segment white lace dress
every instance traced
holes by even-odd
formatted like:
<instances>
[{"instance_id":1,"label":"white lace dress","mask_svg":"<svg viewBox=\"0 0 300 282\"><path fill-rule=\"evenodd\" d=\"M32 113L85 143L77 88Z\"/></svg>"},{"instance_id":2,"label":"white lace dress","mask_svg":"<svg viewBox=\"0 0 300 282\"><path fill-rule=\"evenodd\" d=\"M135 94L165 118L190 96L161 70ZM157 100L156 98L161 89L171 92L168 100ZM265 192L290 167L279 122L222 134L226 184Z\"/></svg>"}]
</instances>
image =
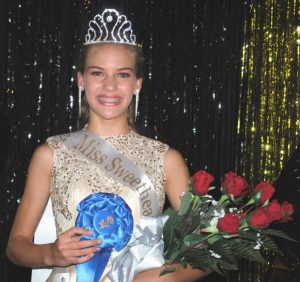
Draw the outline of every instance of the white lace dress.
<instances>
[{"instance_id":1,"label":"white lace dress","mask_svg":"<svg viewBox=\"0 0 300 282\"><path fill-rule=\"evenodd\" d=\"M90 194L100 192L117 194L123 197L132 210L135 223L138 223L140 215L139 201L133 191L117 182L91 163L76 154L54 138L50 137L47 142L54 152L54 158L51 182L51 198L56 227L57 236L73 226L74 226L77 215L76 209L79 202ZM165 197L164 187L165 181L165 177L163 169L163 159L168 146L158 141L144 137L131 130L129 134L109 137L102 137L124 155L145 171L155 188L161 211L164 205ZM56 282L55 274L60 273L69 273L70 282L76 282L76 266L72 266L65 268L54 267L52 272L47 281L50 282ZM110 268L109 262L100 281L110 281L106 275Z\"/></svg>"}]
</instances>

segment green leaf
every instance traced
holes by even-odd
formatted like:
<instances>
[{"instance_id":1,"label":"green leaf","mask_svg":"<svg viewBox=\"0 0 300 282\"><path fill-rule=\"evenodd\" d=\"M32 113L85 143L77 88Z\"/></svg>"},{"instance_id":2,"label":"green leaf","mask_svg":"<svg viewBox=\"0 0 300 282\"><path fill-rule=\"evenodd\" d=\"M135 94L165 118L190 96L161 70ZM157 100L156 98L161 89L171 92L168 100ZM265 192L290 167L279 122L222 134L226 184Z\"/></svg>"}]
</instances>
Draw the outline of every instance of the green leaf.
<instances>
[{"instance_id":1,"label":"green leaf","mask_svg":"<svg viewBox=\"0 0 300 282\"><path fill-rule=\"evenodd\" d=\"M234 259L233 251L232 251L231 247L227 245L225 240L217 242L211 247L214 253L221 255L221 258L217 258L212 255L209 249L200 248L196 249L197 248L191 249L185 252L184 255L188 262L194 267L204 269L208 267L212 268L215 271L221 274L221 275L225 275L227 270L236 270L238 267L238 261Z\"/></svg>"},{"instance_id":2,"label":"green leaf","mask_svg":"<svg viewBox=\"0 0 300 282\"><path fill-rule=\"evenodd\" d=\"M191 261L188 263L191 265L195 268L204 269L204 270L208 268L209 268L218 273L221 275L226 275L226 272L229 270L236 270L238 269L238 265L233 265L231 264L216 258L211 257L211 255L210 255L207 257L195 258Z\"/></svg>"},{"instance_id":3,"label":"green leaf","mask_svg":"<svg viewBox=\"0 0 300 282\"><path fill-rule=\"evenodd\" d=\"M198 258L205 259L206 257L210 257L210 253L208 249L202 248L193 248L191 249L185 250L184 255L188 260L190 259L195 260L193 259Z\"/></svg>"},{"instance_id":4,"label":"green leaf","mask_svg":"<svg viewBox=\"0 0 300 282\"><path fill-rule=\"evenodd\" d=\"M236 248L234 251L235 255L239 257L239 258L243 258L247 260L255 261L259 263L266 263L266 261L263 257L260 252L260 250L254 249L256 242L246 241L247 240L242 240L238 242L234 242L236 243Z\"/></svg>"},{"instance_id":5,"label":"green leaf","mask_svg":"<svg viewBox=\"0 0 300 282\"><path fill-rule=\"evenodd\" d=\"M187 234L194 232L197 230L199 230L201 226L201 218L199 214L193 213L192 212L189 224L187 228L186 233Z\"/></svg>"},{"instance_id":6,"label":"green leaf","mask_svg":"<svg viewBox=\"0 0 300 282\"><path fill-rule=\"evenodd\" d=\"M215 272L216 272L221 275L224 276L224 274L222 270L219 266L218 263L214 262L215 263L212 263L208 266Z\"/></svg>"},{"instance_id":7,"label":"green leaf","mask_svg":"<svg viewBox=\"0 0 300 282\"><path fill-rule=\"evenodd\" d=\"M269 229L265 229L261 230L261 232L262 234L274 236L282 238L290 241L297 242L298 242L298 241L290 237L290 236L283 232L282 231L268 228Z\"/></svg>"},{"instance_id":8,"label":"green leaf","mask_svg":"<svg viewBox=\"0 0 300 282\"><path fill-rule=\"evenodd\" d=\"M183 241L186 246L188 247L195 244L201 240L203 238L201 234L197 234L193 233L192 234L188 234L188 235L184 237Z\"/></svg>"},{"instance_id":9,"label":"green leaf","mask_svg":"<svg viewBox=\"0 0 300 282\"><path fill-rule=\"evenodd\" d=\"M221 257L220 259L229 263L232 265L233 265L237 266L238 262L236 259L234 254L235 244L231 244L231 242L234 240L228 239L226 240L222 240L216 241L210 247L213 252L220 255Z\"/></svg>"},{"instance_id":10,"label":"green leaf","mask_svg":"<svg viewBox=\"0 0 300 282\"><path fill-rule=\"evenodd\" d=\"M179 260L180 254L182 253L182 249L179 247L171 249L170 249L165 253L164 257L167 264L171 264L175 262L178 262Z\"/></svg>"},{"instance_id":11,"label":"green leaf","mask_svg":"<svg viewBox=\"0 0 300 282\"><path fill-rule=\"evenodd\" d=\"M270 237L262 235L261 238L261 239L263 242L263 247L281 255L283 255L283 254L282 250L281 252L277 245Z\"/></svg>"},{"instance_id":12,"label":"green leaf","mask_svg":"<svg viewBox=\"0 0 300 282\"><path fill-rule=\"evenodd\" d=\"M239 236L243 239L248 239L254 241L258 240L257 239L257 233L253 231L249 230L247 232L245 231L241 231L239 232Z\"/></svg>"},{"instance_id":13,"label":"green leaf","mask_svg":"<svg viewBox=\"0 0 300 282\"><path fill-rule=\"evenodd\" d=\"M178 216L176 211L172 209L167 209L164 213L164 215L166 215L169 217L163 228L163 232L164 240L165 244L172 244L173 241L177 239L175 238L179 238L181 229L182 221L183 218Z\"/></svg>"},{"instance_id":14,"label":"green leaf","mask_svg":"<svg viewBox=\"0 0 300 282\"><path fill-rule=\"evenodd\" d=\"M218 234L213 234L212 236L208 238L207 242L210 244L214 244L215 242L220 240L223 239L222 235Z\"/></svg>"},{"instance_id":15,"label":"green leaf","mask_svg":"<svg viewBox=\"0 0 300 282\"><path fill-rule=\"evenodd\" d=\"M176 268L174 267L165 266L163 269L162 271L161 269L160 276L161 276L169 273L177 271L176 270Z\"/></svg>"},{"instance_id":16,"label":"green leaf","mask_svg":"<svg viewBox=\"0 0 300 282\"><path fill-rule=\"evenodd\" d=\"M180 216L185 215L189 209L190 207L190 205L194 197L192 193L190 192L186 192L183 197L181 201L180 210L179 208L178 215Z\"/></svg>"}]
</instances>

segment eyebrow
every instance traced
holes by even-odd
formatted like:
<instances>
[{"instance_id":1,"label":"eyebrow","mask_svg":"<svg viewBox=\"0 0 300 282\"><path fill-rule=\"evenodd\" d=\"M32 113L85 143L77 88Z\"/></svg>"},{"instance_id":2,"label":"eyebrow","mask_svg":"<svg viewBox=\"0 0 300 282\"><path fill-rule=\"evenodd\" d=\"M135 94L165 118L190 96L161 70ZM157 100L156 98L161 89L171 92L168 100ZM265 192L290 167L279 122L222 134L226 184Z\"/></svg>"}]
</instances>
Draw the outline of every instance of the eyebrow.
<instances>
[{"instance_id":1,"label":"eyebrow","mask_svg":"<svg viewBox=\"0 0 300 282\"><path fill-rule=\"evenodd\" d=\"M128 70L126 71L132 71L133 73L134 69L130 67L123 67L125 68L120 68L116 70L119 71L124 71ZM91 67L87 67L87 69L95 69L104 70L104 68L97 66L89 66Z\"/></svg>"}]
</instances>

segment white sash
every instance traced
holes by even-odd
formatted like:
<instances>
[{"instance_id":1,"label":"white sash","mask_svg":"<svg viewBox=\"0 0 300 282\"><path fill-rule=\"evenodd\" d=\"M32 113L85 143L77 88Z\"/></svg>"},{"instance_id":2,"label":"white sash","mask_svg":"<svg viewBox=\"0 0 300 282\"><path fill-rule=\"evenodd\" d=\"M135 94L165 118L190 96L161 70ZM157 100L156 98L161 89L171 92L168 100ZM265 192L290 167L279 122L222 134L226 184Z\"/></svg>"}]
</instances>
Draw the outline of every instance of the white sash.
<instances>
[{"instance_id":1,"label":"white sash","mask_svg":"<svg viewBox=\"0 0 300 282\"><path fill-rule=\"evenodd\" d=\"M158 204L157 195L151 181L145 172L124 155L118 151L104 139L97 135L86 130L55 136L56 140L62 143L74 152L87 160L99 168L109 176L123 185L130 188L138 194L140 200L141 212L143 216L150 216L154 217L160 215L160 209Z\"/></svg>"}]
</instances>

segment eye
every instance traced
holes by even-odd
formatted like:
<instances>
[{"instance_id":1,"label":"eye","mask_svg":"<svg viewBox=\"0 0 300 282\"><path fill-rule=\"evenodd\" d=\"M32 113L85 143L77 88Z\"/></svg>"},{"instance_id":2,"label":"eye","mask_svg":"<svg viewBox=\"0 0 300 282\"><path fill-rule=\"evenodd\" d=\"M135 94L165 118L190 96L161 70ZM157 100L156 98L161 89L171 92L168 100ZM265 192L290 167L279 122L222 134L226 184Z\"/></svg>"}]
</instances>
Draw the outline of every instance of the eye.
<instances>
[{"instance_id":1,"label":"eye","mask_svg":"<svg viewBox=\"0 0 300 282\"><path fill-rule=\"evenodd\" d=\"M122 78L126 78L130 77L130 74L126 72L122 72L118 74L118 77Z\"/></svg>"},{"instance_id":2,"label":"eye","mask_svg":"<svg viewBox=\"0 0 300 282\"><path fill-rule=\"evenodd\" d=\"M103 74L102 72L97 70L98 71L94 70L96 71L92 71L91 74L93 76L99 77L104 75Z\"/></svg>"}]
</instances>

